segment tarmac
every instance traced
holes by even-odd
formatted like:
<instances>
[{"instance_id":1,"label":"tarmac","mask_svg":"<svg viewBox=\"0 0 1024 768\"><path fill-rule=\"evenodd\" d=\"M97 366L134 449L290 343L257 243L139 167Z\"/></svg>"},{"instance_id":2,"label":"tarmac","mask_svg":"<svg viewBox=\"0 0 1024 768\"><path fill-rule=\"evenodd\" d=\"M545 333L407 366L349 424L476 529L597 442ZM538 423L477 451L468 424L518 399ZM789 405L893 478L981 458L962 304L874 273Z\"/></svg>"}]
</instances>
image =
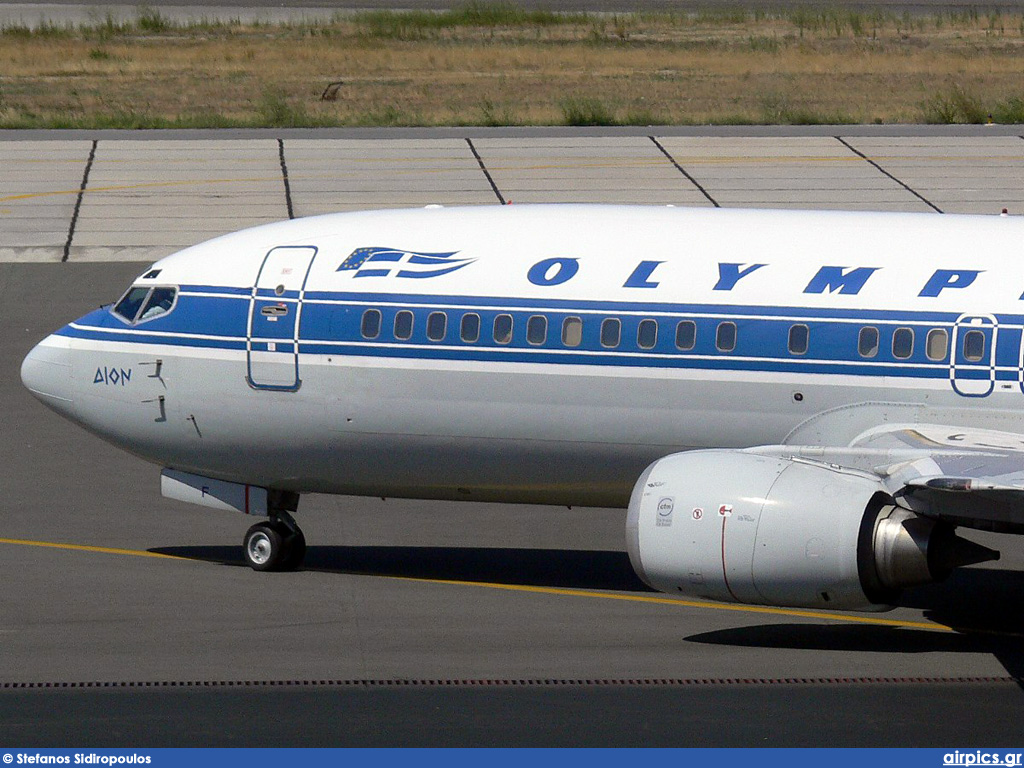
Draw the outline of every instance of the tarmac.
<instances>
[{"instance_id":1,"label":"tarmac","mask_svg":"<svg viewBox=\"0 0 1024 768\"><path fill-rule=\"evenodd\" d=\"M1021 595L1024 590L1024 548L1018 538L971 532L967 536L1003 552L1002 561L960 570L944 584L907 592L895 611L877 614L826 614L674 600L645 590L624 554L624 510L304 496L298 516L310 545L305 569L293 574L258 574L241 565L242 516L174 503L159 496L158 468L110 447L47 410L20 385L20 360L47 332L117 296L152 261L180 247L254 223L362 207L586 201L683 205L832 208L1021 214L1024 206L1024 130L847 129L755 132L727 136L689 132L496 131L266 134L10 135L0 140L0 573L0 743L39 746L438 746L1008 746L1019 743L1024 708Z\"/></svg>"}]
</instances>

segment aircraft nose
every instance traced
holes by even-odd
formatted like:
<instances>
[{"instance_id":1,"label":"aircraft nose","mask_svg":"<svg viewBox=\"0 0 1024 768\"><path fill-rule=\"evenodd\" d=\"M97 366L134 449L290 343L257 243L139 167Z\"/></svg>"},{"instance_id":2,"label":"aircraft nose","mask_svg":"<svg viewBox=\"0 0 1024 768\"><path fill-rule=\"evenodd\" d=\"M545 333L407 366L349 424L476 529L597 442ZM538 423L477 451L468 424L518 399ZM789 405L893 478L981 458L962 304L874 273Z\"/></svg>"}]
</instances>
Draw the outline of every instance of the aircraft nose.
<instances>
[{"instance_id":1,"label":"aircraft nose","mask_svg":"<svg viewBox=\"0 0 1024 768\"><path fill-rule=\"evenodd\" d=\"M63 415L74 416L74 397L71 360L70 355L70 340L66 337L51 335L35 346L24 359L21 369L21 376L24 386L44 404Z\"/></svg>"}]
</instances>

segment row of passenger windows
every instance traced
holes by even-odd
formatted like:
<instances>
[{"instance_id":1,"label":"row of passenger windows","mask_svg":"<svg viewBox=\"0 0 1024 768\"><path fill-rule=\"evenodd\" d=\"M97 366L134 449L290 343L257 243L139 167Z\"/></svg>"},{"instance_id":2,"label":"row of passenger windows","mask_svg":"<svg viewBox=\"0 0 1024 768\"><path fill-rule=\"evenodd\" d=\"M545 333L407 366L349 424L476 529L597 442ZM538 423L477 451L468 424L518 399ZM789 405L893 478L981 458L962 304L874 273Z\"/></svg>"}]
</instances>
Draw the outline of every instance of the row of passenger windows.
<instances>
[{"instance_id":1,"label":"row of passenger windows","mask_svg":"<svg viewBox=\"0 0 1024 768\"><path fill-rule=\"evenodd\" d=\"M961 336L963 358L970 362L980 362L985 358L987 338L984 332L979 330L969 330ZM930 361L941 361L946 359L949 349L949 335L946 329L930 329L925 337L925 355ZM893 332L892 343L892 355L898 359L908 359L913 355L915 340L915 332L912 328L900 327ZM860 329L858 344L858 353L865 358L871 358L877 356L879 349L879 330L869 325Z\"/></svg>"},{"instance_id":2,"label":"row of passenger windows","mask_svg":"<svg viewBox=\"0 0 1024 768\"><path fill-rule=\"evenodd\" d=\"M526 321L526 339L529 344L538 346L547 343L549 335L549 319L543 315L532 315ZM606 318L601 322L600 336L601 346L611 349L619 347L622 342L622 321L618 318ZM482 320L478 314L470 312L462 315L459 325L459 338L465 343L477 343L481 336ZM494 317L490 335L496 344L510 344L513 338L514 318L509 314L499 314ZM567 347L577 347L582 343L583 321L578 317L565 317L561 326L561 343ZM448 314L438 311L428 314L426 322L426 337L432 341L444 341L447 334ZM637 346L643 349L653 349L657 343L659 329L658 322L652 319L643 319L637 327ZM383 317L379 310L371 309L364 312L361 325L362 337L369 340L377 339L382 331ZM396 340L408 340L412 338L415 319L412 311L402 310L395 314L393 331ZM692 321L680 321L676 328L676 346L682 350L692 349L696 342L696 324ZM736 323L725 321L718 325L716 345L722 351L730 351L735 348L737 333Z\"/></svg>"},{"instance_id":3,"label":"row of passenger windows","mask_svg":"<svg viewBox=\"0 0 1024 768\"><path fill-rule=\"evenodd\" d=\"M949 335L946 329L930 329L925 338L925 355L931 361L943 361L949 349ZM964 360L978 362L985 358L986 334L979 330L968 330L962 337ZM892 355L898 359L908 359L914 354L915 332L913 328L899 327L892 334ZM612 317L601 320L599 339L602 347L609 349L619 348L623 343L622 320ZM719 352L735 351L738 339L738 327L733 321L720 321L715 328L715 347ZM515 319L509 314L497 314L487 332L495 344L512 343ZM526 339L529 344L539 346L547 343L549 336L549 321L546 315L531 315L526 322ZM858 351L861 357L868 359L877 357L880 347L880 332L876 326L864 326L859 330ZM680 320L675 325L675 347L682 352L692 350L697 344L697 323L691 320ZM467 311L459 321L459 338L466 343L477 343L481 338L483 322L479 314ZM571 348L581 346L583 335L583 319L572 316L562 319L560 336L562 345ZM636 346L642 349L653 349L658 342L659 322L653 319L642 319L636 328ZM804 324L792 324L788 334L788 351L795 355L805 355L809 349L810 327ZM444 341L448 333L448 312L436 311L428 315L426 321L426 338L436 342ZM366 340L378 339L383 329L383 315L378 309L367 309L362 316L361 333ZM412 338L415 321L413 311L401 310L394 315L393 338L404 341Z\"/></svg>"}]
</instances>

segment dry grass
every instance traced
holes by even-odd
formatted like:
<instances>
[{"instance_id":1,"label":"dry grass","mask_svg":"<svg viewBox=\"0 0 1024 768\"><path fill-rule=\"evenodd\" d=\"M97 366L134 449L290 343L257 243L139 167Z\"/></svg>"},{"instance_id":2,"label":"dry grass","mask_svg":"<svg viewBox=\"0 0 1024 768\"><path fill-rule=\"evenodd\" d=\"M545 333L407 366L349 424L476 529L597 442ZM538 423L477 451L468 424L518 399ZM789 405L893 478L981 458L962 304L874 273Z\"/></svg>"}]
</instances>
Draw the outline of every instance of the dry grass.
<instances>
[{"instance_id":1,"label":"dry grass","mask_svg":"<svg viewBox=\"0 0 1024 768\"><path fill-rule=\"evenodd\" d=\"M365 14L324 24L265 26L200 24L178 29L155 15L130 25L99 24L86 28L7 29L0 36L0 127L136 127L622 123L764 123L970 121L1024 122L1024 18L1020 15L888 16L806 11L786 16L743 13L716 16L646 15L471 19L444 24L425 14ZM336 101L320 101L324 87L343 80Z\"/></svg>"}]
</instances>

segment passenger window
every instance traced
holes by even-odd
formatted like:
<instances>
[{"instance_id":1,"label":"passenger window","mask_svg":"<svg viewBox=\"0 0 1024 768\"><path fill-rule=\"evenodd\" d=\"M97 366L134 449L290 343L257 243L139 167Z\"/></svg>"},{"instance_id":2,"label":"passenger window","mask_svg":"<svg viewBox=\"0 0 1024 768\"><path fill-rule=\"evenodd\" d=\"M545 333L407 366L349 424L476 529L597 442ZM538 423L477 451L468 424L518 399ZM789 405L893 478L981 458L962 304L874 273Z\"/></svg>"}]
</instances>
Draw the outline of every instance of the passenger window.
<instances>
[{"instance_id":1,"label":"passenger window","mask_svg":"<svg viewBox=\"0 0 1024 768\"><path fill-rule=\"evenodd\" d=\"M656 346L658 326L656 320L646 319L641 321L638 327L637 338L638 346L644 349L650 349Z\"/></svg>"},{"instance_id":2,"label":"passenger window","mask_svg":"<svg viewBox=\"0 0 1024 768\"><path fill-rule=\"evenodd\" d=\"M460 334L462 341L469 343L474 343L478 341L480 333L480 316L474 313L468 313L462 316Z\"/></svg>"},{"instance_id":3,"label":"passenger window","mask_svg":"<svg viewBox=\"0 0 1024 768\"><path fill-rule=\"evenodd\" d=\"M694 321L685 320L677 323L675 344L678 349L685 351L693 349L695 345L696 333L696 325Z\"/></svg>"},{"instance_id":4,"label":"passenger window","mask_svg":"<svg viewBox=\"0 0 1024 768\"><path fill-rule=\"evenodd\" d=\"M791 326L789 333L788 348L790 353L798 355L802 355L807 352L809 343L809 330L808 326L801 324Z\"/></svg>"},{"instance_id":5,"label":"passenger window","mask_svg":"<svg viewBox=\"0 0 1024 768\"><path fill-rule=\"evenodd\" d=\"M527 325L527 340L532 345L541 345L545 343L547 332L547 317L539 315L534 315L529 318Z\"/></svg>"},{"instance_id":6,"label":"passenger window","mask_svg":"<svg viewBox=\"0 0 1024 768\"><path fill-rule=\"evenodd\" d=\"M972 362L979 362L985 357L985 336L983 332L978 330L970 330L965 334L963 344L963 355L966 360Z\"/></svg>"},{"instance_id":7,"label":"passenger window","mask_svg":"<svg viewBox=\"0 0 1024 768\"><path fill-rule=\"evenodd\" d=\"M447 315L443 312L433 312L428 315L427 322L427 336L430 341L442 341L446 335Z\"/></svg>"},{"instance_id":8,"label":"passenger window","mask_svg":"<svg viewBox=\"0 0 1024 768\"><path fill-rule=\"evenodd\" d=\"M366 339L375 339L380 335L382 315L380 311L375 309L368 309L363 314L361 326L361 334Z\"/></svg>"},{"instance_id":9,"label":"passenger window","mask_svg":"<svg viewBox=\"0 0 1024 768\"><path fill-rule=\"evenodd\" d=\"M878 354L879 348L879 332L877 328L868 326L861 329L859 334L858 347L859 354L863 357L868 358L873 358Z\"/></svg>"},{"instance_id":10,"label":"passenger window","mask_svg":"<svg viewBox=\"0 0 1024 768\"><path fill-rule=\"evenodd\" d=\"M725 321L718 324L716 336L716 348L720 351L729 352L734 350L737 342L737 328L736 324L730 321Z\"/></svg>"},{"instance_id":11,"label":"passenger window","mask_svg":"<svg viewBox=\"0 0 1024 768\"><path fill-rule=\"evenodd\" d=\"M940 361L945 359L948 349L948 333L943 329L932 329L928 334L926 340L926 354L929 360Z\"/></svg>"},{"instance_id":12,"label":"passenger window","mask_svg":"<svg viewBox=\"0 0 1024 768\"><path fill-rule=\"evenodd\" d=\"M578 317L568 317L564 319L562 329L562 344L568 347L576 347L580 345L582 340L582 320Z\"/></svg>"},{"instance_id":13,"label":"passenger window","mask_svg":"<svg viewBox=\"0 0 1024 768\"><path fill-rule=\"evenodd\" d=\"M493 328L493 335L495 343L504 344L511 343L513 330L513 319L511 315L505 314L495 316Z\"/></svg>"},{"instance_id":14,"label":"passenger window","mask_svg":"<svg viewBox=\"0 0 1024 768\"><path fill-rule=\"evenodd\" d=\"M134 321L150 290L148 287L132 287L115 306L113 311L122 318L130 323Z\"/></svg>"},{"instance_id":15,"label":"passenger window","mask_svg":"<svg viewBox=\"0 0 1024 768\"><path fill-rule=\"evenodd\" d=\"M617 318L607 318L602 322L601 329L601 343L603 347L610 348L614 348L618 347L621 339L621 321Z\"/></svg>"},{"instance_id":16,"label":"passenger window","mask_svg":"<svg viewBox=\"0 0 1024 768\"><path fill-rule=\"evenodd\" d=\"M413 315L411 311L401 311L396 314L394 325L394 334L396 339L403 340L407 340L411 338L413 330Z\"/></svg>"},{"instance_id":17,"label":"passenger window","mask_svg":"<svg viewBox=\"0 0 1024 768\"><path fill-rule=\"evenodd\" d=\"M176 295L176 289L169 287L157 287L152 289L151 293L140 314L138 322L147 321L163 315L169 312L173 307Z\"/></svg>"},{"instance_id":18,"label":"passenger window","mask_svg":"<svg viewBox=\"0 0 1024 768\"><path fill-rule=\"evenodd\" d=\"M893 336L892 347L893 355L899 359L906 359L912 356L914 343L914 334L913 329L902 327L896 329Z\"/></svg>"}]
</instances>

